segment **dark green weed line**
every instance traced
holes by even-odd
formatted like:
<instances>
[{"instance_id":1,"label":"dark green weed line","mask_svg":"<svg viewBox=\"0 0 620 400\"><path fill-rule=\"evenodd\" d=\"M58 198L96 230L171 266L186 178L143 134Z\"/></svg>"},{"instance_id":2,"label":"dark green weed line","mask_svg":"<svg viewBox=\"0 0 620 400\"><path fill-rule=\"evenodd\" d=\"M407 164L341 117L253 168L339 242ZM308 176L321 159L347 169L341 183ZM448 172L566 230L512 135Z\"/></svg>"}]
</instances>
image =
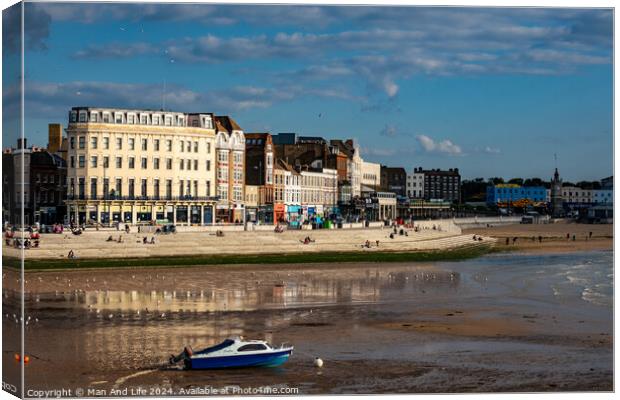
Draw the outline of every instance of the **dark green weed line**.
<instances>
[{"instance_id":1,"label":"dark green weed line","mask_svg":"<svg viewBox=\"0 0 620 400\"><path fill-rule=\"evenodd\" d=\"M175 256L131 258L115 258L105 259L97 258L68 260L68 259L25 259L25 269L31 271L37 270L86 269L136 267L174 267L242 264L289 264L312 263L375 262L413 262L458 261L478 257L493 251L493 246L468 246L449 250L398 252L332 252L308 253L255 254ZM3 266L13 269L19 269L19 259L3 256Z\"/></svg>"}]
</instances>

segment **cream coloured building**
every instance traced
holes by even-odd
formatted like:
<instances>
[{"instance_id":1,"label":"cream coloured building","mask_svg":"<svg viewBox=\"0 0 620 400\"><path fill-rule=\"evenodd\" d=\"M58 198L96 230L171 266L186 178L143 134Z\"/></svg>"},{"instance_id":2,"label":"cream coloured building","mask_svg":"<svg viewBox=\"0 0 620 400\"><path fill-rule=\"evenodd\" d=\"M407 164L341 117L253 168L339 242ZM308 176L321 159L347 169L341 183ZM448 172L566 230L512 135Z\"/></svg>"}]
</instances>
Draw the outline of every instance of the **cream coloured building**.
<instances>
[{"instance_id":1,"label":"cream coloured building","mask_svg":"<svg viewBox=\"0 0 620 400\"><path fill-rule=\"evenodd\" d=\"M381 183L381 168L380 164L364 161L362 161L361 166L361 181L362 191L374 191L379 190Z\"/></svg>"},{"instance_id":2,"label":"cream coloured building","mask_svg":"<svg viewBox=\"0 0 620 400\"><path fill-rule=\"evenodd\" d=\"M162 111L80 107L73 107L69 113L69 122L67 130L68 148L67 160L68 168L67 184L68 188L67 207L70 220L78 222L97 221L105 225L113 222L142 223L156 220L184 225L191 224L209 224L214 222L216 201L215 180L215 140L216 134L213 115L209 113L185 113Z\"/></svg>"},{"instance_id":3,"label":"cream coloured building","mask_svg":"<svg viewBox=\"0 0 620 400\"><path fill-rule=\"evenodd\" d=\"M245 187L245 138L243 130L230 116L215 116L216 134L216 188L218 199L216 210L216 221L223 223L245 223L245 197L244 193Z\"/></svg>"},{"instance_id":4,"label":"cream coloured building","mask_svg":"<svg viewBox=\"0 0 620 400\"><path fill-rule=\"evenodd\" d=\"M304 218L307 219L314 215L327 216L337 204L338 192L338 175L337 170L324 168L321 170L301 170L301 201Z\"/></svg>"}]
</instances>

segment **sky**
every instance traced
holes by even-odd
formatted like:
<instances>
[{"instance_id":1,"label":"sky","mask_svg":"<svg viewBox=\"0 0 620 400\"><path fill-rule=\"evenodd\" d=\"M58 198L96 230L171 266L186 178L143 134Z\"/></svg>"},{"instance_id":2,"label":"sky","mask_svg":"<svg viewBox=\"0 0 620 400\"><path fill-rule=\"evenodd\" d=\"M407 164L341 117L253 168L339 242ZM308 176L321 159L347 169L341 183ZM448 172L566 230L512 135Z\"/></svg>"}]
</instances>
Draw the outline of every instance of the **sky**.
<instances>
[{"instance_id":1,"label":"sky","mask_svg":"<svg viewBox=\"0 0 620 400\"><path fill-rule=\"evenodd\" d=\"M333 6L221 5L203 4L27 3L25 9L25 132L30 144L47 145L47 123L67 124L69 108L76 106L165 109L189 112L200 111L232 116L246 132L295 132L300 135L353 139L360 145L363 159L396 167L459 168L464 179L489 176L550 178L556 164L565 180L597 180L613 174L613 14L611 9ZM19 27L11 23L19 19L18 10L3 11L3 125L3 147L14 144L12 132L18 129L11 117L19 111Z\"/></svg>"}]
</instances>

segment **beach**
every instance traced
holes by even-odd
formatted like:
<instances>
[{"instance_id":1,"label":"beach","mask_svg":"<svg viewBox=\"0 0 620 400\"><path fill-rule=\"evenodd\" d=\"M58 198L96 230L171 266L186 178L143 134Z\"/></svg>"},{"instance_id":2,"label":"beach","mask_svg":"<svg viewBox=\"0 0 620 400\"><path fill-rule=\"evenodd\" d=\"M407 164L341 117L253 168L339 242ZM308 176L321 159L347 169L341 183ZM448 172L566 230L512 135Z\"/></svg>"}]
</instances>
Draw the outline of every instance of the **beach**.
<instances>
[{"instance_id":1,"label":"beach","mask_svg":"<svg viewBox=\"0 0 620 400\"><path fill-rule=\"evenodd\" d=\"M64 387L88 387L108 392L114 388L161 388L165 395L180 394L179 390L225 387L247 388L265 387L294 388L301 394L340 393L417 393L505 391L612 390L612 253L606 250L565 254L524 254L500 253L458 262L267 265L238 265L199 267L118 269L35 272L27 272L27 311L26 348L32 359L26 369L28 386L37 389ZM189 344L195 350L218 342L232 335L292 343L296 349L290 361L279 368L223 371L182 371L167 365L167 358ZM18 324L11 319L11 296L5 299L4 348L11 352ZM326 364L320 370L313 366L313 357L321 357ZM5 357L5 371L9 371L14 361ZM5 272L5 283L16 277Z\"/></svg>"},{"instance_id":2,"label":"beach","mask_svg":"<svg viewBox=\"0 0 620 400\"><path fill-rule=\"evenodd\" d=\"M378 261L218 265L86 268L26 272L26 352L32 359L26 367L26 387L41 391L60 387L91 388L94 395L109 395L112 389L140 390L145 387L159 395L208 394L204 390L248 390L237 394L269 394L258 390L280 390L281 394L510 392L533 391L612 391L613 355L613 250L612 226L566 224L518 225L470 229L433 239L470 238L473 234L497 241L492 253L463 261L401 262ZM167 364L167 358L189 345L197 350L235 335L295 345L292 359L280 368L220 371L183 371ZM3 269L4 349L10 353L19 350L19 272ZM16 362L10 357L4 357L5 380L16 381ZM326 364L320 370L313 365L313 357L321 357ZM323 231L314 236L324 240L338 231ZM401 236L398 243L408 246L409 236ZM387 231L375 230L374 235L386 235ZM542 243L530 237L542 235ZM291 244L296 233L288 232Z\"/></svg>"}]
</instances>

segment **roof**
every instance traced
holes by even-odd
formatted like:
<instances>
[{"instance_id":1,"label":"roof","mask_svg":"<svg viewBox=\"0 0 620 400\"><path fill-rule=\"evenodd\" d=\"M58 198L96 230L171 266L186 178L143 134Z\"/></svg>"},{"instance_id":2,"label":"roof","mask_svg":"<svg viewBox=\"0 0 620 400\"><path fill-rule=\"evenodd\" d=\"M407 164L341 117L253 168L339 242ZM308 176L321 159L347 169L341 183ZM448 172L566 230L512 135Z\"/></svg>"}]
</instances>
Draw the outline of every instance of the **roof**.
<instances>
[{"instance_id":1,"label":"roof","mask_svg":"<svg viewBox=\"0 0 620 400\"><path fill-rule=\"evenodd\" d=\"M225 131L231 133L232 133L233 130L237 130L242 131L243 129L229 116L215 116L216 125L220 131L220 127L222 127L221 131Z\"/></svg>"}]
</instances>

